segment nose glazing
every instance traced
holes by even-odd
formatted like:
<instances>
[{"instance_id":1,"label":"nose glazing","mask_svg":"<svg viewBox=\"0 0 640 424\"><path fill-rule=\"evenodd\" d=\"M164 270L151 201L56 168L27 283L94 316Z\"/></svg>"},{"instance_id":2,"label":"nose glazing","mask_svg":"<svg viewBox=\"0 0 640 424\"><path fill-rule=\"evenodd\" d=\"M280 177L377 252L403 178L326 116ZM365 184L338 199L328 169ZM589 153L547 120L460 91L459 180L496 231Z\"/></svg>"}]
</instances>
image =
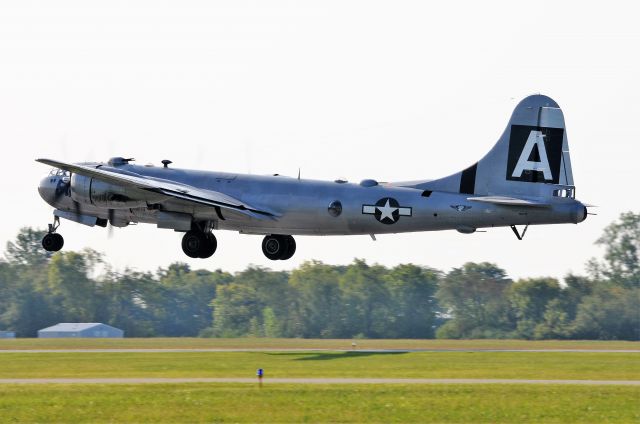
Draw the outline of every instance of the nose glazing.
<instances>
[{"instance_id":1,"label":"nose glazing","mask_svg":"<svg viewBox=\"0 0 640 424\"><path fill-rule=\"evenodd\" d=\"M47 176L41 180L38 186L38 191L43 200L48 203L52 205L54 204L57 184L57 178L51 176Z\"/></svg>"}]
</instances>

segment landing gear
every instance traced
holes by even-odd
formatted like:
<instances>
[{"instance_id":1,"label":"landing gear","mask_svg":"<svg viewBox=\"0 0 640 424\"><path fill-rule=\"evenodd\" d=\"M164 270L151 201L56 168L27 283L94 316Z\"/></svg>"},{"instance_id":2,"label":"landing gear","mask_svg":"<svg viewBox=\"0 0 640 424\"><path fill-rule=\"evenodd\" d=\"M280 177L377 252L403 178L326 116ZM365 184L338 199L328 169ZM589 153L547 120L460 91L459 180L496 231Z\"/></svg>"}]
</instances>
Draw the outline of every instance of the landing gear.
<instances>
[{"instance_id":1,"label":"landing gear","mask_svg":"<svg viewBox=\"0 0 640 424\"><path fill-rule=\"evenodd\" d=\"M46 251L51 252L55 252L61 250L64 244L64 240L61 234L55 232L60 224L59 217L55 216L54 219L54 223L49 225L48 233L43 237L42 242L42 246Z\"/></svg>"},{"instance_id":2,"label":"landing gear","mask_svg":"<svg viewBox=\"0 0 640 424\"><path fill-rule=\"evenodd\" d=\"M296 243L294 238L289 235L268 235L263 239L262 246L263 252L268 259L273 260L287 260L292 257L296 250Z\"/></svg>"},{"instance_id":3,"label":"landing gear","mask_svg":"<svg viewBox=\"0 0 640 424\"><path fill-rule=\"evenodd\" d=\"M200 258L204 259L212 256L216 250L217 246L217 241L214 235L209 232L207 233L195 230L191 230L186 232L182 240L182 248L184 253L191 258Z\"/></svg>"},{"instance_id":4,"label":"landing gear","mask_svg":"<svg viewBox=\"0 0 640 424\"><path fill-rule=\"evenodd\" d=\"M45 250L51 252L55 252L61 250L64 244L64 239L60 234L56 233L47 233L42 240L42 245Z\"/></svg>"},{"instance_id":5,"label":"landing gear","mask_svg":"<svg viewBox=\"0 0 640 424\"><path fill-rule=\"evenodd\" d=\"M199 258L205 259L211 257L215 252L217 248L217 240L213 233L207 233L205 236L206 243L203 249L200 253Z\"/></svg>"}]
</instances>

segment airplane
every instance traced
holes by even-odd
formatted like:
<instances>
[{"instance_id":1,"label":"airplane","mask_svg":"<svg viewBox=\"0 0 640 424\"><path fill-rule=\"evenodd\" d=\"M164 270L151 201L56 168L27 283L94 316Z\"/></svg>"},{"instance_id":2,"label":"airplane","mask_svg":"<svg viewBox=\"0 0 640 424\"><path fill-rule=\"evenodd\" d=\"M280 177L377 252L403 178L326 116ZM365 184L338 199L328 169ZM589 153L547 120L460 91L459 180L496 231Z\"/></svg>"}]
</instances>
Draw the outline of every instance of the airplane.
<instances>
[{"instance_id":1,"label":"airplane","mask_svg":"<svg viewBox=\"0 0 640 424\"><path fill-rule=\"evenodd\" d=\"M342 180L322 181L274 175L264 176L170 168L171 160L162 160L162 166L132 164L133 158L113 157L106 163L69 163L48 159L36 159L55 168L39 183L39 195L54 208L54 220L42 241L43 249L56 252L63 247L64 239L57 231L62 218L92 227L112 225L119 228L138 223L154 224L159 228L183 232L182 249L191 258L209 258L218 248L214 230L231 230L246 234L263 235L262 251L269 260L288 260L296 251L295 235L369 235L375 240L376 234L442 230L456 230L467 235L483 228L510 227L521 241L529 225L579 223L587 218L587 206L576 199L563 112L555 101L544 95L531 95L517 105L503 134L491 150L481 159L462 171L439 179L389 183L368 179L355 184ZM521 233L517 228L518 224L525 227Z\"/></svg>"}]
</instances>

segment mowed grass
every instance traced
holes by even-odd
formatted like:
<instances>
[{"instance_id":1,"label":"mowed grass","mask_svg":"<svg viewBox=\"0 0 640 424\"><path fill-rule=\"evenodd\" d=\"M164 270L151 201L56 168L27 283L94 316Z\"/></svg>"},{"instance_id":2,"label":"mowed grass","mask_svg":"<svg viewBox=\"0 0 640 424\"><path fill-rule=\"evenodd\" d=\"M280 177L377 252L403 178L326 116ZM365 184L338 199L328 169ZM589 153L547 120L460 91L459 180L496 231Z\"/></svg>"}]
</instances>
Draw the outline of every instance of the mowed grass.
<instances>
[{"instance_id":1,"label":"mowed grass","mask_svg":"<svg viewBox=\"0 0 640 424\"><path fill-rule=\"evenodd\" d=\"M81 349L104 348L132 349L141 348L163 348L180 349L203 348L237 348L292 349L296 348L319 349L351 349L353 339L344 339L238 338L229 339L207 338L136 338L114 339L0 339L0 350L25 349ZM359 339L355 341L359 349L590 349L613 350L640 350L640 342L620 341L572 341L550 340L538 341L516 340L496 340L486 339L480 340L386 339Z\"/></svg>"},{"instance_id":2,"label":"mowed grass","mask_svg":"<svg viewBox=\"0 0 640 424\"><path fill-rule=\"evenodd\" d=\"M183 384L179 385L0 385L0 421L5 422L88 422L93 423L116 422L157 423L174 422L358 422L381 423L397 422L480 423L525 423L534 422L557 423L631 423L640 420L640 390L635 387L597 386L456 385L282 385L258 387L246 384Z\"/></svg>"},{"instance_id":3,"label":"mowed grass","mask_svg":"<svg viewBox=\"0 0 640 424\"><path fill-rule=\"evenodd\" d=\"M366 377L393 378L496 378L521 379L636 380L640 380L640 353L532 352L427 352L393 353L316 351L312 352L190 352L134 353L130 352L50 353L0 353L0 378L36 378L145 377L254 377L257 368L264 368L266 378L273 377Z\"/></svg>"},{"instance_id":4,"label":"mowed grass","mask_svg":"<svg viewBox=\"0 0 640 424\"><path fill-rule=\"evenodd\" d=\"M530 422L595 423L640 422L640 386L522 385L477 385L325 384L321 385L291 384L269 385L269 377L483 378L542 379L640 380L640 354L616 352L427 352L393 353L346 351L171 352L53 352L44 353L0 352L0 378L173 377L254 377L257 368L265 368L266 375L263 387L252 384L73 384L0 384L0 422L157 422L351 422L526 423ZM277 347L283 340L272 340L276 345L259 344L265 339L241 339L245 345L185 345L183 339L166 339L176 343L167 346L149 345L128 345L134 348ZM81 340L43 340L58 349L91 348L122 348L122 342L101 346ZM490 346L484 341L464 341L467 348L511 348L515 345ZM404 348L400 345L373 345L369 348ZM602 344L599 349L636 349ZM289 347L330 348L330 343L318 345ZM548 342L549 349L563 349L567 347ZM524 342L525 349L540 349ZM579 349L593 349L592 345L581 345Z\"/></svg>"}]
</instances>

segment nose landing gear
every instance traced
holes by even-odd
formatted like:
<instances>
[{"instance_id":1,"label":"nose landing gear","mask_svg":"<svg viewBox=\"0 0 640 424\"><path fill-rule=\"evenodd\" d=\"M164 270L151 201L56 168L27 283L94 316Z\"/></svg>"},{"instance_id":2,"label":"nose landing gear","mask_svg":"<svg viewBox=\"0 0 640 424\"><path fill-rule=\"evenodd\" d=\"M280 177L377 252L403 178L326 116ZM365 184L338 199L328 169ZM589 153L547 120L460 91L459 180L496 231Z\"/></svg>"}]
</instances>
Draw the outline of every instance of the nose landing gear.
<instances>
[{"instance_id":1,"label":"nose landing gear","mask_svg":"<svg viewBox=\"0 0 640 424\"><path fill-rule=\"evenodd\" d=\"M48 224L48 233L43 237L42 242L42 246L46 251L51 252L55 252L61 250L64 244L64 240L62 236L58 233L56 231L60 224L58 216L54 216L54 220L53 224Z\"/></svg>"},{"instance_id":2,"label":"nose landing gear","mask_svg":"<svg viewBox=\"0 0 640 424\"><path fill-rule=\"evenodd\" d=\"M296 250L296 243L294 238L290 235L268 235L264 237L262 244L262 249L265 256L271 260L287 260L292 257Z\"/></svg>"}]
</instances>

